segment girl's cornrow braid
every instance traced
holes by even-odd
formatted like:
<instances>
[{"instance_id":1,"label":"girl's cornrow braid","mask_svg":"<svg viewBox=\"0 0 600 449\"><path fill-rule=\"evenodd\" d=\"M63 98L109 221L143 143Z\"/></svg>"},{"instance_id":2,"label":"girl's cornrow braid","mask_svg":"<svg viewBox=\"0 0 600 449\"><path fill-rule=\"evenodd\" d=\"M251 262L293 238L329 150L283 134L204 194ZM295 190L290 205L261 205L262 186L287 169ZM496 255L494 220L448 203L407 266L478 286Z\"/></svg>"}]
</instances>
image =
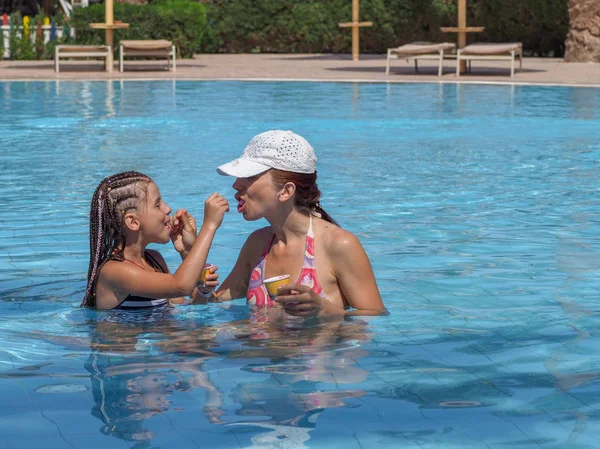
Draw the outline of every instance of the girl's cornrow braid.
<instances>
[{"instance_id":1,"label":"girl's cornrow braid","mask_svg":"<svg viewBox=\"0 0 600 449\"><path fill-rule=\"evenodd\" d=\"M97 280L100 262L103 256L102 251L103 246L102 245L104 235L103 222L103 204L100 197L100 201L98 201L98 220L97 225L98 233L96 241L96 256L94 259L94 268L93 268L91 284L92 291L95 291L95 287ZM93 295L93 304L91 305L95 305L95 295ZM102 197L102 194L99 195Z\"/></svg>"},{"instance_id":2,"label":"girl's cornrow braid","mask_svg":"<svg viewBox=\"0 0 600 449\"><path fill-rule=\"evenodd\" d=\"M101 258L100 250L103 237L102 227L103 207L102 197L103 195L103 190L99 190L92 203L92 209L96 209L96 215L90 218L90 265L88 271L88 283L85 295L83 300L80 306L90 306L94 305L92 300L94 287L97 276L99 262Z\"/></svg>"}]
</instances>

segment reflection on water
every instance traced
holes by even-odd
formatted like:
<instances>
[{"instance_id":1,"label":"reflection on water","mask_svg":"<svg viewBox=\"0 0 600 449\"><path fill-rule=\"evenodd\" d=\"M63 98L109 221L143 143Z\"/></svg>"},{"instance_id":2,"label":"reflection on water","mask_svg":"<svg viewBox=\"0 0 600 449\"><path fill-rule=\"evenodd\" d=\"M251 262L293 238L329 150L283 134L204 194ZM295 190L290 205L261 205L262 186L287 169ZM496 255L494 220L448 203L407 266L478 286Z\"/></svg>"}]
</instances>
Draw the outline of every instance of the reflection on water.
<instances>
[{"instance_id":1,"label":"reflection on water","mask_svg":"<svg viewBox=\"0 0 600 449\"><path fill-rule=\"evenodd\" d=\"M269 314L262 311L252 313L248 319L212 325L185 326L168 309L154 312L126 311L103 313L91 321L91 352L84 366L90 374L94 404L91 414L102 421L101 433L127 441L137 442L135 447L149 447L156 436L145 423L154 416L173 410L172 397L178 393L203 392L202 413L207 423L253 429L251 440L255 446L286 441L291 447L303 448L321 412L326 409L347 406L345 399L363 396L367 392L357 389L345 389L344 384L356 384L365 380L368 372L359 366L357 361L368 354L360 345L371 337L365 321L336 319L324 321L305 320L284 316L276 310ZM222 374L207 367L207 361L229 359L235 375L220 387L214 382Z\"/></svg>"}]
</instances>

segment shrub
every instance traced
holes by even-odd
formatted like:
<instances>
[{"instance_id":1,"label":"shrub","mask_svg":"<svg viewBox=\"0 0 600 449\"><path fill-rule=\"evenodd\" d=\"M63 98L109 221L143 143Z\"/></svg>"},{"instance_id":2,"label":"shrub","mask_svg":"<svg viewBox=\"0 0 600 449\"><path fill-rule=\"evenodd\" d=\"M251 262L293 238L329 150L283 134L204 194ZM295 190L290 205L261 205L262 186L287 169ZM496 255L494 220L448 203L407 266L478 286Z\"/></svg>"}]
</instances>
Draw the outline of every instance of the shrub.
<instances>
[{"instance_id":1,"label":"shrub","mask_svg":"<svg viewBox=\"0 0 600 449\"><path fill-rule=\"evenodd\" d=\"M130 25L129 29L115 30L115 52L121 39L169 39L178 47L180 57L189 57L198 52L216 53L225 52L306 53L345 53L351 50L351 30L338 28L338 23L352 21L352 0L203 0L203 4L192 0L155 0L143 5L118 3L114 5L114 17ZM468 25L473 26L485 26L485 32L469 35L469 40L497 42L516 41L523 42L525 54L543 56L562 56L569 25L567 0L468 0ZM440 27L457 25L457 0L361 0L360 21L373 21L373 26L360 30L360 46L363 53L385 53L387 48L418 40L441 41L456 41L456 35L441 33ZM104 30L90 30L89 23L104 23L104 4L95 4L85 8L76 8L69 25L75 26L77 33L76 43L84 44L104 44ZM68 36L34 48L29 40L12 26L7 43L0 40L0 50L10 42L12 59L49 58L57 44L71 41ZM19 13L11 17L11 24L23 22ZM64 23L63 16L54 16L57 27ZM40 16L31 21L32 27Z\"/></svg>"},{"instance_id":2,"label":"shrub","mask_svg":"<svg viewBox=\"0 0 600 449\"><path fill-rule=\"evenodd\" d=\"M207 33L201 47L204 52L297 52L328 53L349 52L351 47L351 33L349 29L339 29L338 22L351 22L352 0L204 0L207 8ZM525 51L531 54L561 56L564 51L564 44L569 24L567 0L468 0L468 24L472 26L484 26L486 31L469 37L481 41L507 42L517 40L523 42ZM361 29L360 38L361 52L374 53L385 53L387 48L418 40L443 41L456 41L456 35L441 33L440 26L457 26L457 0L363 0L360 5L360 21L373 21L373 27Z\"/></svg>"},{"instance_id":3,"label":"shrub","mask_svg":"<svg viewBox=\"0 0 600 449\"><path fill-rule=\"evenodd\" d=\"M172 41L176 46L181 57L191 57L200 50L206 26L206 14L204 5L196 2L184 0L160 0L144 5L138 5L118 3L114 5L114 18L130 24L129 28L115 31L114 46L116 51L120 40L166 39ZM76 42L82 44L103 44L105 39L103 30L93 30L89 28L89 23L99 23L104 22L105 9L103 4L95 4L85 8L79 8L75 9L72 20L77 32Z\"/></svg>"},{"instance_id":4,"label":"shrub","mask_svg":"<svg viewBox=\"0 0 600 449\"><path fill-rule=\"evenodd\" d=\"M30 60L35 59L35 54L32 41L31 43L31 28L27 29L22 26L23 20L21 14L17 12L11 15L10 22L9 37L10 59L15 60Z\"/></svg>"},{"instance_id":5,"label":"shrub","mask_svg":"<svg viewBox=\"0 0 600 449\"><path fill-rule=\"evenodd\" d=\"M485 27L485 32L480 36L482 41L494 41L498 42L515 41L523 42L524 49L527 53L540 56L563 56L565 49L565 41L569 28L569 18L567 0L480 0L472 2L473 7L470 11L472 17L471 22Z\"/></svg>"}]
</instances>

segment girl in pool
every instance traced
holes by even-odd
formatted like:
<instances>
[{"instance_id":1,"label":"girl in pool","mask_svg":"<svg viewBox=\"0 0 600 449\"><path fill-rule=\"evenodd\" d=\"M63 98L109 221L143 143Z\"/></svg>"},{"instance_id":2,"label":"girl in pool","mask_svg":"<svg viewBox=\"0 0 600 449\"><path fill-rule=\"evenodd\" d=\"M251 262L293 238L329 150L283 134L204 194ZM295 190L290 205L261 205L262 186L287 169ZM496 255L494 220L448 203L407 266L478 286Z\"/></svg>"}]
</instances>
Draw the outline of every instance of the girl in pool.
<instances>
[{"instance_id":1,"label":"girl in pool","mask_svg":"<svg viewBox=\"0 0 600 449\"><path fill-rule=\"evenodd\" d=\"M103 309L158 307L171 303L183 303L183 295L193 295L194 302L202 300L202 294L195 288L205 264L214 235L229 208L227 200L217 193L210 195L205 203L203 224L197 237L195 220L185 209L178 210L174 217L170 217L171 209L162 199L157 185L146 175L136 172L124 172L105 178L96 189L92 199L90 215L90 260L86 293L81 306ZM149 243L168 243L170 239L184 261L172 275L159 251L145 249ZM216 286L218 277L213 266L205 284L209 289Z\"/></svg>"},{"instance_id":2,"label":"girl in pool","mask_svg":"<svg viewBox=\"0 0 600 449\"><path fill-rule=\"evenodd\" d=\"M302 137L290 131L273 130L255 136L238 159L217 168L219 174L237 177L232 187L236 190L237 209L248 222L264 218L271 224L252 233L244 244L234 268L211 300L224 301L246 296L248 304L260 306L282 305L288 314L305 317L320 315L377 315L385 312L369 259L356 236L340 227L323 209L319 202L321 194L317 186L316 158L312 146ZM279 287L277 296L272 301L265 287L264 279L288 274L292 283Z\"/></svg>"}]
</instances>

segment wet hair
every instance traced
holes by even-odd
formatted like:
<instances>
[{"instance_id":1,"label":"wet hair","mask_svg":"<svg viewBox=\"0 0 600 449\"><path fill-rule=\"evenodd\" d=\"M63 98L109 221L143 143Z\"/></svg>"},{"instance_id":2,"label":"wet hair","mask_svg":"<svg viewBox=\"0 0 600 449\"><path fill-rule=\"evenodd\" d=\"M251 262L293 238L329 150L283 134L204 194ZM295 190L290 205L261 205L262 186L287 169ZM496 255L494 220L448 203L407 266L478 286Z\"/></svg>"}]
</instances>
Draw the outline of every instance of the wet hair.
<instances>
[{"instance_id":1,"label":"wet hair","mask_svg":"<svg viewBox=\"0 0 600 449\"><path fill-rule=\"evenodd\" d=\"M81 307L96 307L96 285L99 273L104 263L110 259L123 260L123 253L125 246L125 237L124 216L128 210L136 209L145 198L147 185L152 182L151 178L141 173L131 171L120 173L107 177L100 182L92 197L89 222L90 248L90 259L88 271L87 284L85 295L81 303Z\"/></svg>"},{"instance_id":2,"label":"wet hair","mask_svg":"<svg viewBox=\"0 0 600 449\"><path fill-rule=\"evenodd\" d=\"M277 189L282 189L284 185L288 182L294 183L296 187L295 202L296 207L308 213L315 213L325 220L339 227L339 225L322 207L319 201L321 194L316 182L317 178L317 172L310 174L297 173L275 169L270 169L271 177L274 184Z\"/></svg>"}]
</instances>

